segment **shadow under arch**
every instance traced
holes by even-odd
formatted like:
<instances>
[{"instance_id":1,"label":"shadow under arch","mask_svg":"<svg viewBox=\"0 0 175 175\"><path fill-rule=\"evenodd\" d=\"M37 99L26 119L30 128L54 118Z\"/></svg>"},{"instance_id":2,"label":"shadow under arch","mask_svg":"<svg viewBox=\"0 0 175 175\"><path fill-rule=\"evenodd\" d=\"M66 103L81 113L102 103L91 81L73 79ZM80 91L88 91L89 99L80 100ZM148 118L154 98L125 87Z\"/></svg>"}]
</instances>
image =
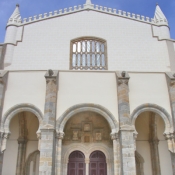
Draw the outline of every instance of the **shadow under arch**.
<instances>
[{"instance_id":1,"label":"shadow under arch","mask_svg":"<svg viewBox=\"0 0 175 175\"><path fill-rule=\"evenodd\" d=\"M10 127L9 129L10 125L11 119L17 114L21 112L27 112L25 111L33 113L38 118L39 122L39 128L41 128L43 119L43 115L41 111L35 106L31 104L25 103L22 104L19 104L12 107L4 114L2 120L1 127L4 131L6 133L10 133Z\"/></svg>"},{"instance_id":2,"label":"shadow under arch","mask_svg":"<svg viewBox=\"0 0 175 175\"><path fill-rule=\"evenodd\" d=\"M151 104L150 103L146 104L143 104L137 107L132 113L130 119L131 117L131 121L134 126L135 126L135 122L138 116L142 113L148 111L150 111L160 115L160 116L163 120L165 124L165 129L164 134L169 134L167 133L173 132L173 125L171 117L165 109L155 104Z\"/></svg>"},{"instance_id":3,"label":"shadow under arch","mask_svg":"<svg viewBox=\"0 0 175 175\"><path fill-rule=\"evenodd\" d=\"M70 118L74 115L81 112L89 111L97 113L103 116L108 122L112 131L112 133L114 133L118 132L119 128L119 127L118 123L115 118L109 110L108 110L104 107L100 105L94 104L84 103L86 104L81 104L75 105L71 107L62 114L57 121L56 127L58 128L56 129L60 131L58 132L63 132L65 125Z\"/></svg>"}]
</instances>

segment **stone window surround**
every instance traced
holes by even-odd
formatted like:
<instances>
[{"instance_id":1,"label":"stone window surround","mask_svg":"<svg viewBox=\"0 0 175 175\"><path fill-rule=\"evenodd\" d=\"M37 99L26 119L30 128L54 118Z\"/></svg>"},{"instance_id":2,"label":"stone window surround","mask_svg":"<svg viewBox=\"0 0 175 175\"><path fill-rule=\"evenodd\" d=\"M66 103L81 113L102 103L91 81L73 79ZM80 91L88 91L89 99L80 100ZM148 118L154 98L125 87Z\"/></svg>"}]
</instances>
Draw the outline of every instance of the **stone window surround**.
<instances>
[{"instance_id":1,"label":"stone window surround","mask_svg":"<svg viewBox=\"0 0 175 175\"><path fill-rule=\"evenodd\" d=\"M83 36L85 37L81 37L74 39L72 39L70 43L70 64L69 69L71 70L73 69L72 64L73 47L73 43L80 41L87 40L93 40L98 41L103 43L105 47L104 50L105 50L104 54L105 58L105 70L108 70L108 64L107 49L107 42L106 40L101 38L88 36ZM92 68L87 67L89 68L86 69L91 70L92 70L96 69L101 70L97 68L91 66ZM81 68L84 69L86 68Z\"/></svg>"}]
</instances>

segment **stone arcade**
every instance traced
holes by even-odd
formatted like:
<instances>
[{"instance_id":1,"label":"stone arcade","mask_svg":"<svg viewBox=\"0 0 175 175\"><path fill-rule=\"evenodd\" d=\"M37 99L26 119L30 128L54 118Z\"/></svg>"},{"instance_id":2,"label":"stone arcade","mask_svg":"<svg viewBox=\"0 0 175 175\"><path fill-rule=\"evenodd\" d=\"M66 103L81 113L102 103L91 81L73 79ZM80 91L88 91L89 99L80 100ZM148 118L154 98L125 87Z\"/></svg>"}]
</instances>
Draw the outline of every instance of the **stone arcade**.
<instances>
[{"instance_id":1,"label":"stone arcade","mask_svg":"<svg viewBox=\"0 0 175 175\"><path fill-rule=\"evenodd\" d=\"M85 4L38 15L21 20L19 5L17 5L6 26L6 34L4 43L0 45L0 116L1 124L0 147L0 174L5 175L136 175L175 175L175 79L175 40L170 39L168 21L158 5L156 7L154 19L119 10L95 5L89 0Z\"/></svg>"}]
</instances>

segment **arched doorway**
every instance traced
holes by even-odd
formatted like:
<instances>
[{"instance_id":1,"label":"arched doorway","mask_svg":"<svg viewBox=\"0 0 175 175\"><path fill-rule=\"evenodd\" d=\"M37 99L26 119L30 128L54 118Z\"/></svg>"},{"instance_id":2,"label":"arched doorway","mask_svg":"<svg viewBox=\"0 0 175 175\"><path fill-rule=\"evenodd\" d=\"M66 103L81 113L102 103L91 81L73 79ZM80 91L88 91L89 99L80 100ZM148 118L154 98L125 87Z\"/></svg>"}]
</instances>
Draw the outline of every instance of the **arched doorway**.
<instances>
[{"instance_id":1,"label":"arched doorway","mask_svg":"<svg viewBox=\"0 0 175 175\"><path fill-rule=\"evenodd\" d=\"M91 153L90 158L89 175L107 175L107 172L106 159L105 155L100 151L93 151L95 152Z\"/></svg>"},{"instance_id":2,"label":"arched doorway","mask_svg":"<svg viewBox=\"0 0 175 175\"><path fill-rule=\"evenodd\" d=\"M34 151L38 150L38 140L37 135L36 133L39 127L39 122L37 116L31 112L27 111L23 111L18 113L12 117L9 123L9 131L11 132L10 136L7 141L6 151L4 153L3 165L2 174L25 174L25 166L27 159L30 155ZM39 156L37 160L37 161L33 162L33 166L36 167L34 171L30 170L28 171L37 175L39 174ZM9 169L9 161L10 159L11 166Z\"/></svg>"},{"instance_id":3,"label":"arched doorway","mask_svg":"<svg viewBox=\"0 0 175 175\"><path fill-rule=\"evenodd\" d=\"M68 170L68 175L85 175L85 157L83 153L79 151L75 151L71 153L69 157Z\"/></svg>"}]
</instances>

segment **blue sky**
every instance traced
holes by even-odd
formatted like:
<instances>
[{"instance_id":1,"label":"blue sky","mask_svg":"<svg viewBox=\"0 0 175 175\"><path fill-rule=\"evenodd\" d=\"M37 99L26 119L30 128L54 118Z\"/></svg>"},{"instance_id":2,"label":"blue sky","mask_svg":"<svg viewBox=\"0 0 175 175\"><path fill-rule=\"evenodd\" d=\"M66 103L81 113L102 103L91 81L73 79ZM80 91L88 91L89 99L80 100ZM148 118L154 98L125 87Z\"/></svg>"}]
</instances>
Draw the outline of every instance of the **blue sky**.
<instances>
[{"instance_id":1,"label":"blue sky","mask_svg":"<svg viewBox=\"0 0 175 175\"><path fill-rule=\"evenodd\" d=\"M23 18L40 14L64 8L71 7L76 5L80 5L85 3L85 0L0 0L0 43L3 43L5 34L5 27L8 20L15 8L15 6L18 2L20 5L20 10L22 18ZM175 39L175 0L91 0L93 4L99 5L125 11L141 15L147 16L151 18L154 16L155 9L156 5L157 2L167 18L169 22L170 30L172 39Z\"/></svg>"}]
</instances>

